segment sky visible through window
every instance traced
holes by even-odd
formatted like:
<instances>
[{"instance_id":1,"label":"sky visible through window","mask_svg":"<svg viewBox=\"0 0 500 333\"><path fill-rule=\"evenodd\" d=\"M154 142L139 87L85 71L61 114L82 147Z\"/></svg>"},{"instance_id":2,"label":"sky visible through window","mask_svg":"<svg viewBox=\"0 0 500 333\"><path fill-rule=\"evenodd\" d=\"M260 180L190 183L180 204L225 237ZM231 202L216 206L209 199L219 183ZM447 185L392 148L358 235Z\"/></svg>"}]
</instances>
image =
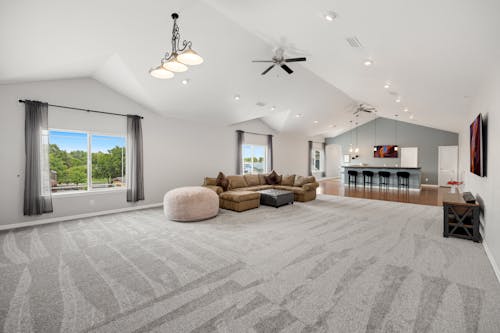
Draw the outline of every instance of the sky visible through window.
<instances>
[{"instance_id":1,"label":"sky visible through window","mask_svg":"<svg viewBox=\"0 0 500 333\"><path fill-rule=\"evenodd\" d=\"M50 130L49 137L49 144L56 144L60 149L68 152L75 151L87 151L87 134L82 132L70 132ZM92 150L94 152L106 152L116 146L123 147L125 146L125 137L115 137L107 136L93 135Z\"/></svg>"}]
</instances>

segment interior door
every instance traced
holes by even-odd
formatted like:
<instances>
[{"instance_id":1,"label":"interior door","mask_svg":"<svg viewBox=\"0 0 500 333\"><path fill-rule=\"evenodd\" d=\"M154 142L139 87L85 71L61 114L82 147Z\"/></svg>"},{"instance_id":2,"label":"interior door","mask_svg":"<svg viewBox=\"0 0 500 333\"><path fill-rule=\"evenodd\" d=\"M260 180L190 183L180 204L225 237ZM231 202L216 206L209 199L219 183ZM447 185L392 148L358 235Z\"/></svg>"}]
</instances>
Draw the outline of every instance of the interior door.
<instances>
[{"instance_id":1,"label":"interior door","mask_svg":"<svg viewBox=\"0 0 500 333\"><path fill-rule=\"evenodd\" d=\"M438 182L439 186L450 186L446 183L451 180L457 180L458 176L458 146L439 146L438 167Z\"/></svg>"},{"instance_id":2,"label":"interior door","mask_svg":"<svg viewBox=\"0 0 500 333\"><path fill-rule=\"evenodd\" d=\"M340 177L340 168L342 160L342 153L341 146L336 144L327 144L326 147L326 177Z\"/></svg>"},{"instance_id":3,"label":"interior door","mask_svg":"<svg viewBox=\"0 0 500 333\"><path fill-rule=\"evenodd\" d=\"M418 147L404 147L400 148L401 158L401 162L400 160L401 167L418 167Z\"/></svg>"}]
</instances>

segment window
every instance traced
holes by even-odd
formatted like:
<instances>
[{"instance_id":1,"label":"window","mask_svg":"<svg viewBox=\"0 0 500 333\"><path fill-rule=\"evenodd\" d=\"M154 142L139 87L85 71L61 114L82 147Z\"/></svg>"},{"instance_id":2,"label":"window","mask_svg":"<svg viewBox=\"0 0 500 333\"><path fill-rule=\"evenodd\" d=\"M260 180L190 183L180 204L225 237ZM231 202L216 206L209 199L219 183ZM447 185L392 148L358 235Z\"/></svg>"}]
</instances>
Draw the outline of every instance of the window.
<instances>
[{"instance_id":1,"label":"window","mask_svg":"<svg viewBox=\"0 0 500 333\"><path fill-rule=\"evenodd\" d=\"M49 140L50 148L49 155L51 186L52 192L84 191L125 186L125 137L121 136L111 136L94 134L89 132L85 132L54 130L49 130Z\"/></svg>"},{"instance_id":2,"label":"window","mask_svg":"<svg viewBox=\"0 0 500 333\"><path fill-rule=\"evenodd\" d=\"M267 148L266 146L252 145L245 144L242 146L243 160L243 174L253 174L264 173L266 169L266 152Z\"/></svg>"},{"instance_id":3,"label":"window","mask_svg":"<svg viewBox=\"0 0 500 333\"><path fill-rule=\"evenodd\" d=\"M322 152L319 150L313 150L312 164L312 170L315 171L322 171Z\"/></svg>"}]
</instances>

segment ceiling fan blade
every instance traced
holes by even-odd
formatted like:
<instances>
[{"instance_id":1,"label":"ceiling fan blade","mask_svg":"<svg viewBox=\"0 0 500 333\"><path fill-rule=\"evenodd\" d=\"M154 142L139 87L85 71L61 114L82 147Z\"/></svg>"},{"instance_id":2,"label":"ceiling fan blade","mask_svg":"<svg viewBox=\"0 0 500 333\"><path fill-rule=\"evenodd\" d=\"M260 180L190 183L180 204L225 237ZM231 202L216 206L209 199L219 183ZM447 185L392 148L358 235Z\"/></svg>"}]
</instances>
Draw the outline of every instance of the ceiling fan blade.
<instances>
[{"instance_id":1,"label":"ceiling fan blade","mask_svg":"<svg viewBox=\"0 0 500 333\"><path fill-rule=\"evenodd\" d=\"M282 68L289 74L292 74L293 72L293 70L291 68L284 64L282 64L281 67Z\"/></svg>"},{"instance_id":2,"label":"ceiling fan blade","mask_svg":"<svg viewBox=\"0 0 500 333\"><path fill-rule=\"evenodd\" d=\"M297 58L293 58L285 59L285 62L297 62L306 61L306 58L304 57L301 57Z\"/></svg>"},{"instance_id":3,"label":"ceiling fan blade","mask_svg":"<svg viewBox=\"0 0 500 333\"><path fill-rule=\"evenodd\" d=\"M272 65L263 72L262 71L261 75L264 75L270 71L275 65L274 64Z\"/></svg>"},{"instance_id":4,"label":"ceiling fan blade","mask_svg":"<svg viewBox=\"0 0 500 333\"><path fill-rule=\"evenodd\" d=\"M257 63L271 63L275 61L271 60L252 60L252 62Z\"/></svg>"}]
</instances>

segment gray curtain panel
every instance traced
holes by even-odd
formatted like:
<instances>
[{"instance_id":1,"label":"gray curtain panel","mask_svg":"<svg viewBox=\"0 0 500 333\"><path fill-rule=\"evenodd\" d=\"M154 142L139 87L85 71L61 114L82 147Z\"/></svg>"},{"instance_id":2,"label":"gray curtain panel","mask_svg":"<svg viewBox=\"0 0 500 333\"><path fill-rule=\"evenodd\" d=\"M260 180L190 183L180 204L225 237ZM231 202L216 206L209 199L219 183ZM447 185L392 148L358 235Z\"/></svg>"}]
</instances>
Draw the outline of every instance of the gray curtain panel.
<instances>
[{"instance_id":1,"label":"gray curtain panel","mask_svg":"<svg viewBox=\"0 0 500 333\"><path fill-rule=\"evenodd\" d=\"M313 143L312 141L308 141L308 175L311 176L312 176L312 157Z\"/></svg>"},{"instance_id":2,"label":"gray curtain panel","mask_svg":"<svg viewBox=\"0 0 500 333\"><path fill-rule=\"evenodd\" d=\"M324 142L322 143L323 157L323 168L322 177L326 177L327 158L326 157L326 143Z\"/></svg>"},{"instance_id":3,"label":"gray curtain panel","mask_svg":"<svg viewBox=\"0 0 500 333\"><path fill-rule=\"evenodd\" d=\"M237 149L236 168L236 174L238 175L242 174L242 162L243 164L242 155L242 146L244 142L244 133L241 129L236 131L237 135L237 141L236 139Z\"/></svg>"},{"instance_id":4,"label":"gray curtain panel","mask_svg":"<svg viewBox=\"0 0 500 333\"><path fill-rule=\"evenodd\" d=\"M36 101L25 101L25 176L24 199L24 215L38 215L53 212L50 183L49 153L48 128L48 104Z\"/></svg>"},{"instance_id":5,"label":"gray curtain panel","mask_svg":"<svg viewBox=\"0 0 500 333\"><path fill-rule=\"evenodd\" d=\"M271 135L267 135L267 141L268 159L269 163L268 164L268 172L271 172L273 169L273 136Z\"/></svg>"},{"instance_id":6,"label":"gray curtain panel","mask_svg":"<svg viewBox=\"0 0 500 333\"><path fill-rule=\"evenodd\" d=\"M143 143L142 132L141 117L136 115L127 115L127 149L126 153L127 157L127 165L126 169L127 181L127 202L136 202L144 199L143 160Z\"/></svg>"}]
</instances>

